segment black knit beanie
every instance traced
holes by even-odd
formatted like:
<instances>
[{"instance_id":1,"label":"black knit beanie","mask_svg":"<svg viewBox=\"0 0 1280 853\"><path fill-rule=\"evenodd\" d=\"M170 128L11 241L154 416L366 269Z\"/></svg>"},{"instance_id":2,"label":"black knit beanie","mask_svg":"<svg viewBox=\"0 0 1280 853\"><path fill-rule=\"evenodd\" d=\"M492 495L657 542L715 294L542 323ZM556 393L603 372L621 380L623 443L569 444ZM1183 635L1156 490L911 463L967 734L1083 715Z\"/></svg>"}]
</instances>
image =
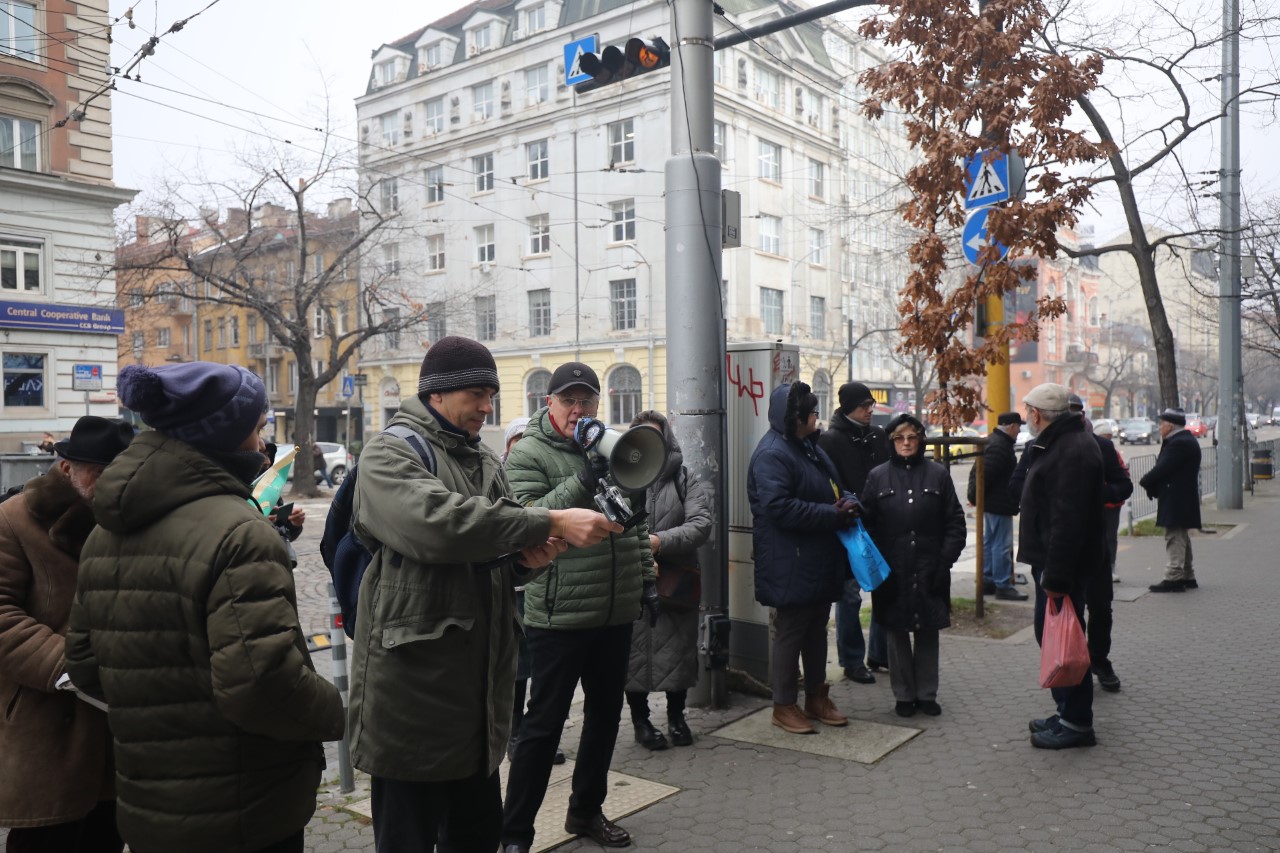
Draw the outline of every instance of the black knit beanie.
<instances>
[{"instance_id":1,"label":"black knit beanie","mask_svg":"<svg viewBox=\"0 0 1280 853\"><path fill-rule=\"evenodd\" d=\"M465 388L480 387L490 387L497 390L499 385L496 363L490 351L481 343L458 336L447 336L434 343L424 357L420 372L418 394L421 398L433 393L441 393Z\"/></svg>"},{"instance_id":2,"label":"black knit beanie","mask_svg":"<svg viewBox=\"0 0 1280 853\"><path fill-rule=\"evenodd\" d=\"M869 388L865 384L858 382L849 382L842 385L838 391L839 409L842 415L859 407L869 400L874 400Z\"/></svg>"}]
</instances>

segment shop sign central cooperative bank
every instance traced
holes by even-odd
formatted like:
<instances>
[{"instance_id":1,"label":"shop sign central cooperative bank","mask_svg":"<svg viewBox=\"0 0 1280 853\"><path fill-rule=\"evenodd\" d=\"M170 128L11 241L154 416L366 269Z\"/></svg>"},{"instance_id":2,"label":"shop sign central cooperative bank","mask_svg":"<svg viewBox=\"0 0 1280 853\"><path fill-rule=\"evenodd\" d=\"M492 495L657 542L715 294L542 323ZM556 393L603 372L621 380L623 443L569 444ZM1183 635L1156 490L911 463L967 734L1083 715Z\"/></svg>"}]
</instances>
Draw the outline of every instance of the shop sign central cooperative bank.
<instances>
[{"instance_id":1,"label":"shop sign central cooperative bank","mask_svg":"<svg viewBox=\"0 0 1280 853\"><path fill-rule=\"evenodd\" d=\"M124 313L122 309L77 306L60 304L11 301L0 300L0 328L88 333L124 334Z\"/></svg>"}]
</instances>

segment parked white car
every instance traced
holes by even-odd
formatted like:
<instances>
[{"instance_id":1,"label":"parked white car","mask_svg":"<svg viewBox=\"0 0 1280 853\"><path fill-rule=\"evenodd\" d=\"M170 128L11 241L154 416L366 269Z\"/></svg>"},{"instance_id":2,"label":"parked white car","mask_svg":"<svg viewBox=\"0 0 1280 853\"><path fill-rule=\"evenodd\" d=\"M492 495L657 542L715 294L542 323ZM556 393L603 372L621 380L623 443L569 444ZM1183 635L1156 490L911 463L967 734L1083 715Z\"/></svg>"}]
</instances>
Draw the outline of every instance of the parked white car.
<instances>
[{"instance_id":1,"label":"parked white car","mask_svg":"<svg viewBox=\"0 0 1280 853\"><path fill-rule=\"evenodd\" d=\"M354 459L343 444L322 441L315 443L321 448L330 477L336 486L342 482L350 468L354 466ZM290 473L291 480L294 472L303 465L300 460L296 460ZM317 484L324 481L317 475Z\"/></svg>"}]
</instances>

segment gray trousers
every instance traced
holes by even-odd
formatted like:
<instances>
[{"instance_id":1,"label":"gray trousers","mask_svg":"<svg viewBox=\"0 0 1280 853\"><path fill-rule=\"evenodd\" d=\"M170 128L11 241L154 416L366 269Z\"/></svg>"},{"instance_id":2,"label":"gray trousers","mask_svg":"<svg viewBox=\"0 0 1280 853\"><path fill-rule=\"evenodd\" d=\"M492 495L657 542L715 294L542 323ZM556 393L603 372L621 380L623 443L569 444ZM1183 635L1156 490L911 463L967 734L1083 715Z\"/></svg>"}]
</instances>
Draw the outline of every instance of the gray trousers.
<instances>
[{"instance_id":1,"label":"gray trousers","mask_svg":"<svg viewBox=\"0 0 1280 853\"><path fill-rule=\"evenodd\" d=\"M890 682L896 700L907 702L936 700L939 676L939 632L935 630L914 631L915 645L912 649L912 632L886 629L888 649Z\"/></svg>"},{"instance_id":2,"label":"gray trousers","mask_svg":"<svg viewBox=\"0 0 1280 853\"><path fill-rule=\"evenodd\" d=\"M1187 581L1196 580L1193 568L1192 550L1188 528L1165 528L1165 538L1167 565L1165 579L1171 581Z\"/></svg>"},{"instance_id":3,"label":"gray trousers","mask_svg":"<svg viewBox=\"0 0 1280 853\"><path fill-rule=\"evenodd\" d=\"M806 695L813 695L826 682L827 628L832 604L827 603L782 607L775 608L772 654L772 682L773 702L778 705L797 705L800 662L803 662Z\"/></svg>"}]
</instances>

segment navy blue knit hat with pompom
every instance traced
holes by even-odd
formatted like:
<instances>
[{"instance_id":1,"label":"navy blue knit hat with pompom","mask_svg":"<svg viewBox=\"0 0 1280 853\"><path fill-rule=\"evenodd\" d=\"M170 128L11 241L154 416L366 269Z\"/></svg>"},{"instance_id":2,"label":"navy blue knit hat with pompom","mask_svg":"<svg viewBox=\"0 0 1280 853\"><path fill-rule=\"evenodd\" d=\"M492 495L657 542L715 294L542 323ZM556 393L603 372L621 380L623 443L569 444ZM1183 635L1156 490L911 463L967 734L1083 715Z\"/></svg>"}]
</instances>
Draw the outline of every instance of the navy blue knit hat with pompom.
<instances>
[{"instance_id":1,"label":"navy blue knit hat with pompom","mask_svg":"<svg viewBox=\"0 0 1280 853\"><path fill-rule=\"evenodd\" d=\"M145 423L160 432L201 449L220 451L234 450L256 431L260 418L268 403L265 387L261 379L242 366L198 362L150 368L139 365L128 365L120 371L117 382L118 399L127 408L139 414Z\"/></svg>"}]
</instances>

